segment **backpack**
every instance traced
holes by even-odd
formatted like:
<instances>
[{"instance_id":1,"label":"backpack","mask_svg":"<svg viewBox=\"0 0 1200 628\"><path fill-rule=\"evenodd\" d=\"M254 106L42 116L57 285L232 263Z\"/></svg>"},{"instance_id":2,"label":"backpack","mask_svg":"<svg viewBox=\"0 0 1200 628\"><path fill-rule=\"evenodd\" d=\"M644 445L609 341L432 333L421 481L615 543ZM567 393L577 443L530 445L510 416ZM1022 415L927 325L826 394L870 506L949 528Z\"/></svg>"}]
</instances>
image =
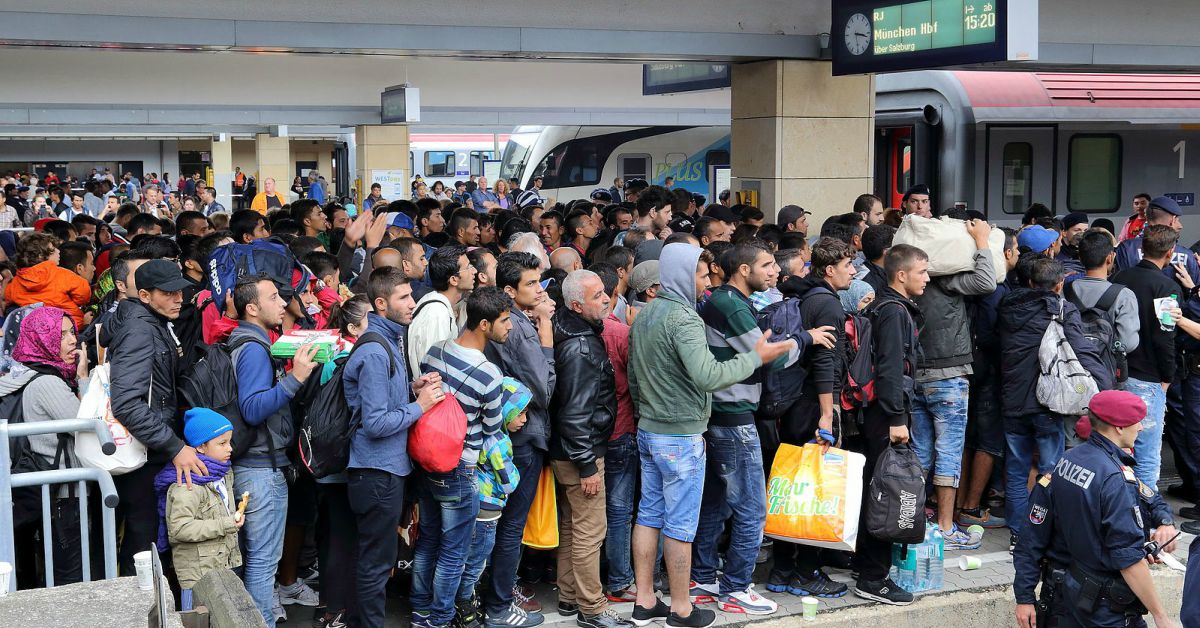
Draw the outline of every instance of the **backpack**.
<instances>
[{"instance_id":1,"label":"backpack","mask_svg":"<svg viewBox=\"0 0 1200 628\"><path fill-rule=\"evenodd\" d=\"M1097 348L1102 363L1114 374L1116 382L1125 382L1128 376L1126 349L1117 337L1112 308L1124 286L1111 284L1092 307L1086 307L1076 293L1073 282L1065 285L1064 296L1080 310L1084 337Z\"/></svg>"},{"instance_id":2,"label":"backpack","mask_svg":"<svg viewBox=\"0 0 1200 628\"><path fill-rule=\"evenodd\" d=\"M767 418L779 418L802 396L802 385L808 374L799 361L789 367L778 369L766 369L762 381L762 393L759 406L760 414ZM800 339L805 330L800 313L801 300L797 298L787 298L783 300L769 305L756 313L756 320L759 328L764 332L768 330L772 331L772 339L786 340L793 339L803 348L803 344Z\"/></svg>"},{"instance_id":3,"label":"backpack","mask_svg":"<svg viewBox=\"0 0 1200 628\"><path fill-rule=\"evenodd\" d=\"M0 328L0 373L7 373L15 363L11 356L13 350L20 333L20 327L24 317L37 308L42 307L42 303L38 302L11 310L4 318L3 324Z\"/></svg>"},{"instance_id":4,"label":"backpack","mask_svg":"<svg viewBox=\"0 0 1200 628\"><path fill-rule=\"evenodd\" d=\"M54 459L50 460L34 452L28 436L10 437L10 474L46 471L57 469L61 461L67 460L66 451L69 434L59 433L58 444ZM41 511L41 492L35 486L25 488L14 488L12 492L14 520L16 526L28 524L40 519ZM23 394L28 385L44 375L51 375L48 368L33 364L31 368L36 374L16 390L0 397L0 416L6 417L11 425L25 422L23 406Z\"/></svg>"},{"instance_id":5,"label":"backpack","mask_svg":"<svg viewBox=\"0 0 1200 628\"><path fill-rule=\"evenodd\" d=\"M233 425L232 448L232 458L237 459L245 455L255 440L255 433L260 429L265 429L265 425L257 427L247 425L241 414L235 368L232 353L247 343L256 342L269 352L271 347L265 342L252 336L242 336L231 342L213 344L205 356L195 363L190 374L181 378L179 389L188 407L201 407L213 410L224 416Z\"/></svg>"},{"instance_id":6,"label":"backpack","mask_svg":"<svg viewBox=\"0 0 1200 628\"><path fill-rule=\"evenodd\" d=\"M1060 299L1060 311L1051 320L1043 336L1038 350L1040 371L1036 386L1036 395L1038 402L1054 413L1070 416L1080 416L1085 413L1086 407L1092 396L1100 391L1092 375L1083 367L1065 336L1062 307L1066 303Z\"/></svg>"},{"instance_id":7,"label":"backpack","mask_svg":"<svg viewBox=\"0 0 1200 628\"><path fill-rule=\"evenodd\" d=\"M873 337L873 327L871 317L856 314L847 314L844 322L846 367L845 380L841 393L841 409L846 412L859 412L875 400L874 380L875 374Z\"/></svg>"},{"instance_id":8,"label":"backpack","mask_svg":"<svg viewBox=\"0 0 1200 628\"><path fill-rule=\"evenodd\" d=\"M296 261L295 257L285 245L271 240L256 240L248 244L226 244L214 250L209 259L208 286L214 302L221 304L225 303L226 293L233 290L238 279L248 275L265 274L283 291L291 292L293 271L298 270L307 273L306 269Z\"/></svg>"},{"instance_id":9,"label":"backpack","mask_svg":"<svg viewBox=\"0 0 1200 628\"><path fill-rule=\"evenodd\" d=\"M878 540L904 544L917 544L923 542L925 535L925 474L915 452L910 444L893 444L879 455L868 488L865 517L867 531Z\"/></svg>"},{"instance_id":10,"label":"backpack","mask_svg":"<svg viewBox=\"0 0 1200 628\"><path fill-rule=\"evenodd\" d=\"M395 375L396 361L391 348L381 335L375 332L369 332L362 335L348 355L335 360L335 370L331 378L326 382L307 389L302 396L303 416L297 429L298 439L297 443L300 460L316 479L344 471L348 465L350 441L358 425L352 423L352 413L346 400L344 379L345 365L357 349L369 343L381 344L389 356L389 378ZM319 373L313 373L308 382L320 382Z\"/></svg>"}]
</instances>

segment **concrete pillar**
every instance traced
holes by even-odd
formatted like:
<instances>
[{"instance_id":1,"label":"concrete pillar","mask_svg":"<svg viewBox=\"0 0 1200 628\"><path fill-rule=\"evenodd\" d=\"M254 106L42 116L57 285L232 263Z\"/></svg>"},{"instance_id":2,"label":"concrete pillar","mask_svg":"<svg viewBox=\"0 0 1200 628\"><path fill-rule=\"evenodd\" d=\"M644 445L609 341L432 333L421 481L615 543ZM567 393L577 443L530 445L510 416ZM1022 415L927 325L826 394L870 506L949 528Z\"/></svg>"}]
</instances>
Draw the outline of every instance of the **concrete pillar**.
<instances>
[{"instance_id":1,"label":"concrete pillar","mask_svg":"<svg viewBox=\"0 0 1200 628\"><path fill-rule=\"evenodd\" d=\"M369 192L371 184L380 178L371 174L376 171L391 171L391 176L384 180L379 181L383 187L382 194L389 201L410 197L406 192L413 173L408 172L409 130L406 125L365 125L356 127L355 134L356 176L358 180L358 198L365 197Z\"/></svg>"},{"instance_id":2,"label":"concrete pillar","mask_svg":"<svg viewBox=\"0 0 1200 628\"><path fill-rule=\"evenodd\" d=\"M268 134L260 133L255 136L255 149L258 174L256 180L257 189L261 191L265 189L264 183L267 178L273 178L276 182L276 190L286 198L294 176L290 152L289 137L272 137Z\"/></svg>"},{"instance_id":3,"label":"concrete pillar","mask_svg":"<svg viewBox=\"0 0 1200 628\"><path fill-rule=\"evenodd\" d=\"M216 189L218 203L232 213L234 206L232 192L233 169L232 142L227 135L222 134L223 140L215 139L211 142L211 160L213 172L213 185Z\"/></svg>"},{"instance_id":4,"label":"concrete pillar","mask_svg":"<svg viewBox=\"0 0 1200 628\"><path fill-rule=\"evenodd\" d=\"M849 212L857 195L871 192L873 172L874 84L872 76L832 77L830 61L772 60L732 66L731 129L732 190L757 190L759 207L771 221L781 205L796 204L814 213L809 222L812 235L828 216Z\"/></svg>"}]
</instances>

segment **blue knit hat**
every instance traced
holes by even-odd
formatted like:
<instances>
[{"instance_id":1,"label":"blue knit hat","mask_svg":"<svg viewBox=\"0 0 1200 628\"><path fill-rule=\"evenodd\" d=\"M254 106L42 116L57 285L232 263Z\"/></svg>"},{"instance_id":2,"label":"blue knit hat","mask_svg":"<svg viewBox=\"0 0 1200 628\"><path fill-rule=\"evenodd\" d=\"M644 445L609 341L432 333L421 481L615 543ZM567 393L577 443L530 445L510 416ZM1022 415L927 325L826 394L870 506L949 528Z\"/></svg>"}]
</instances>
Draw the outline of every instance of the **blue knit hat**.
<instances>
[{"instance_id":1,"label":"blue knit hat","mask_svg":"<svg viewBox=\"0 0 1200 628\"><path fill-rule=\"evenodd\" d=\"M532 398L532 392L519 381L511 377L505 377L502 382L502 404L501 413L505 428L522 412L526 409Z\"/></svg>"},{"instance_id":2,"label":"blue knit hat","mask_svg":"<svg viewBox=\"0 0 1200 628\"><path fill-rule=\"evenodd\" d=\"M206 408L192 408L184 413L184 436L188 446L197 447L226 432L232 431L233 428L229 420L217 412Z\"/></svg>"}]
</instances>

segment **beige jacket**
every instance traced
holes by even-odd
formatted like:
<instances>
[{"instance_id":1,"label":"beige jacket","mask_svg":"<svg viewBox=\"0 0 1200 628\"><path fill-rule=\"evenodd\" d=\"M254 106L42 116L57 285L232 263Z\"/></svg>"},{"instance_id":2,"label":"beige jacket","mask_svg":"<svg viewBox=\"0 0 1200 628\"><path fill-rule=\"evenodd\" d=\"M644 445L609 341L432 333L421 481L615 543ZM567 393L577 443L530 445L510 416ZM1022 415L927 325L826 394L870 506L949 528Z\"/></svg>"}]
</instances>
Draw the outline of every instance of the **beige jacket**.
<instances>
[{"instance_id":1,"label":"beige jacket","mask_svg":"<svg viewBox=\"0 0 1200 628\"><path fill-rule=\"evenodd\" d=\"M212 484L193 487L190 491L186 485L172 484L168 490L166 504L166 518L168 538L171 546L174 565L181 588L190 589L208 572L215 569L230 569L243 565L238 543L238 531L233 515L236 511L233 489L233 475L230 471L223 480L228 499L225 504Z\"/></svg>"}]
</instances>

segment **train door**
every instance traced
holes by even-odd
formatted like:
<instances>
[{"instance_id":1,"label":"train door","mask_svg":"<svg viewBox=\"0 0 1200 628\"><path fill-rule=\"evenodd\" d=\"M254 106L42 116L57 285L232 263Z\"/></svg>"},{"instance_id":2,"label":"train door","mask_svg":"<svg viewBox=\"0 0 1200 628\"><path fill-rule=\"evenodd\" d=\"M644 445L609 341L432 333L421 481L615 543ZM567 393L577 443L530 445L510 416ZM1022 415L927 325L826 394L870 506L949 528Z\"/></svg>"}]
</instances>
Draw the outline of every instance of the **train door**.
<instances>
[{"instance_id":1,"label":"train door","mask_svg":"<svg viewBox=\"0 0 1200 628\"><path fill-rule=\"evenodd\" d=\"M1056 190L1056 166L1054 157L1056 128L1052 126L989 126L986 131L987 139L985 198L985 212L991 220L1023 214L1032 202L1041 202L1053 208Z\"/></svg>"},{"instance_id":2,"label":"train door","mask_svg":"<svg viewBox=\"0 0 1200 628\"><path fill-rule=\"evenodd\" d=\"M886 207L900 207L903 194L914 182L913 126L883 127L878 129L876 152L877 157L875 181L875 192L884 202Z\"/></svg>"}]
</instances>

